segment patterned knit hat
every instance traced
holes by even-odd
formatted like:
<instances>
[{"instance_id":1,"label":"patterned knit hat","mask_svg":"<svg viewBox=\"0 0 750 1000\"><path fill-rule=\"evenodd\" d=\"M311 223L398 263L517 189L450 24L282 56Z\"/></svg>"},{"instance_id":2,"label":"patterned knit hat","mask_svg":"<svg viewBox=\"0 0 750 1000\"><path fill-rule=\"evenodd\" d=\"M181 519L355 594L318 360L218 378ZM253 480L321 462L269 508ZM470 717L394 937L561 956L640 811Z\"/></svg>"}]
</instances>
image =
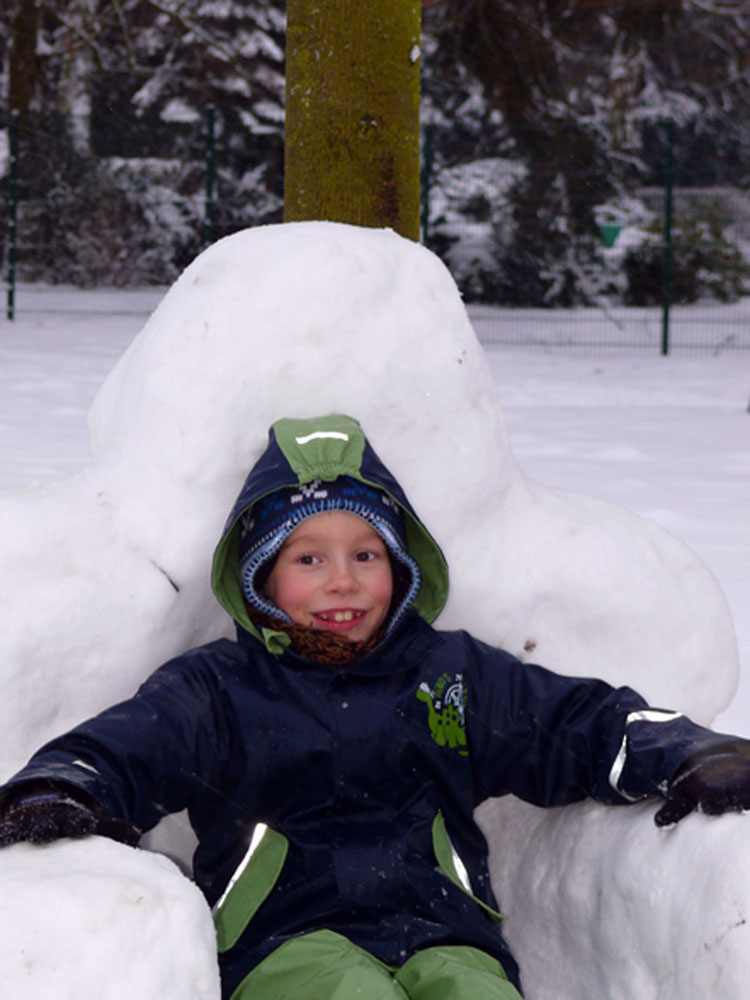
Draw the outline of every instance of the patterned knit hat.
<instances>
[{"instance_id":1,"label":"patterned knit hat","mask_svg":"<svg viewBox=\"0 0 750 1000\"><path fill-rule=\"evenodd\" d=\"M407 553L403 518L400 508L385 492L348 476L341 476L331 482L316 479L296 487L281 489L260 499L241 517L238 554L243 594L250 607L290 624L290 618L256 588L256 576L262 567L271 565L286 539L303 521L318 514L330 511L341 511L358 516L373 528L382 539L393 559L407 570L408 583L405 588L399 588L399 602L390 617L387 630L391 630L414 599L420 587L420 573L417 562Z\"/></svg>"}]
</instances>

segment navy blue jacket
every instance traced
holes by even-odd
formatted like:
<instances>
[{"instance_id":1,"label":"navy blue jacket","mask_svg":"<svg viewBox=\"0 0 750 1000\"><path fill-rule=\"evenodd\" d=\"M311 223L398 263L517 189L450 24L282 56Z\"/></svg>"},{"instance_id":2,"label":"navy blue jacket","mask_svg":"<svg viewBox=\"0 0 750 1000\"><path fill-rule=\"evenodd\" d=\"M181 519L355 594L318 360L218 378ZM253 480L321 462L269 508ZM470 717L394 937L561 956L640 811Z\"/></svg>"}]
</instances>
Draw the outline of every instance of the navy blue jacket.
<instances>
[{"instance_id":1,"label":"navy blue jacket","mask_svg":"<svg viewBox=\"0 0 750 1000\"><path fill-rule=\"evenodd\" d=\"M346 668L333 668L301 657L239 623L237 641L219 640L185 653L158 669L134 696L45 746L10 784L46 778L78 787L97 803L103 814L149 830L163 815L186 808L199 842L194 857L194 878L216 911L224 996L228 997L253 966L289 936L324 927L337 931L396 967L421 948L442 943L473 945L497 956L517 984L517 968L499 932L487 867L487 844L472 818L475 807L488 797L511 793L540 806L561 805L589 797L615 805L663 793L669 778L688 755L722 739L677 714L651 710L636 692L591 679L565 677L520 661L461 632L438 632L414 609L374 651ZM260 823L269 830L251 858L249 848ZM230 534L248 500L247 492L227 524Z\"/></svg>"}]
</instances>

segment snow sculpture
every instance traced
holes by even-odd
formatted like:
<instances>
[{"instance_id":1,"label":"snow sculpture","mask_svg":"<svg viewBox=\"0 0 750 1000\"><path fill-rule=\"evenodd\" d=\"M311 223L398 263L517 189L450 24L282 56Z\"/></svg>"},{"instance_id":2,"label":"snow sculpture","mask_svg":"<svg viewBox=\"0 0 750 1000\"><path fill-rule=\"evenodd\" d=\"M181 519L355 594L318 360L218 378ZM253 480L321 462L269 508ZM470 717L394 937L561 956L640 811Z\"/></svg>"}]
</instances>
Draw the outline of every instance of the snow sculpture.
<instances>
[{"instance_id":1,"label":"snow sculpture","mask_svg":"<svg viewBox=\"0 0 750 1000\"><path fill-rule=\"evenodd\" d=\"M737 681L737 647L724 598L710 573L685 547L653 524L597 500L550 490L527 479L513 458L493 385L454 283L437 257L392 233L325 223L303 223L241 232L214 245L187 268L106 380L90 412L94 465L79 477L43 490L1 498L0 560L6 623L1 639L4 682L2 770L7 775L43 740L130 692L157 663L191 645L232 630L207 588L211 552L235 492L265 444L267 427L275 418L339 411L355 415L445 551L452 571L452 595L438 626L467 628L479 637L563 672L601 677L638 688L654 705L682 709L705 724L729 702ZM674 832L649 827L652 806L614 811L592 806L542 813L514 800L482 808L509 937L520 959L529 999L603 996L602 978L591 954L601 944L603 967L633 968L634 956L613 954L612 934L654 917L644 855L655 871L682 874L683 859L700 850L707 871L720 870L724 844L741 856L736 817L724 817L709 828L694 816ZM730 915L705 906L707 940L723 940L723 984L749 979L750 949L734 948L725 931L750 902L749 886ZM644 1000L664 996L662 966L675 956L666 940L666 955L642 948L635 991ZM713 1000L740 1000L740 995L720 985L712 991ZM605 897L613 919L604 929L596 911ZM667 919L686 920L665 890ZM554 954L554 971L539 966ZM617 878L610 873L615 841Z\"/></svg>"},{"instance_id":2,"label":"snow sculpture","mask_svg":"<svg viewBox=\"0 0 750 1000\"><path fill-rule=\"evenodd\" d=\"M742 1000L747 994L750 969L750 854L747 846L749 817L729 814L719 819L694 814L669 831L657 831L653 823L653 805L637 805L623 810L589 803L547 811L515 800L492 800L481 807L480 814L490 831L502 831L502 851L507 854L506 835L514 847L511 865L499 853L491 862L493 885L511 914L504 932L521 966L528 1000L601 1000L700 1000Z\"/></svg>"},{"instance_id":3,"label":"snow sculpture","mask_svg":"<svg viewBox=\"0 0 750 1000\"><path fill-rule=\"evenodd\" d=\"M85 841L62 841L42 849L23 844L6 849L0 862L0 891L3 901L0 940L0 992L12 1000L94 1000L218 1000L218 969L215 954L213 925L202 897L170 861L156 854L128 848L99 836Z\"/></svg>"}]
</instances>

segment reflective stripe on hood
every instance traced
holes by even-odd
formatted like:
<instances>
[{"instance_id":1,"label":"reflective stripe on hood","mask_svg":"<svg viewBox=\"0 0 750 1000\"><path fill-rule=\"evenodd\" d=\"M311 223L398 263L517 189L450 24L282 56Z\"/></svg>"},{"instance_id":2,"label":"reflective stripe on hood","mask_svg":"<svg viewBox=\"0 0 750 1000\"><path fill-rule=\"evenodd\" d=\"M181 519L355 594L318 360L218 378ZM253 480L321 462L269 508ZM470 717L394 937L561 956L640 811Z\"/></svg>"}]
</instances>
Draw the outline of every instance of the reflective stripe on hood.
<instances>
[{"instance_id":1,"label":"reflective stripe on hood","mask_svg":"<svg viewBox=\"0 0 750 1000\"><path fill-rule=\"evenodd\" d=\"M259 499L282 488L303 485L319 478L330 482L342 475L349 476L384 491L404 512L407 550L419 566L422 579L413 607L430 624L444 607L448 591L448 568L440 548L416 515L401 487L375 453L356 420L346 415L328 415L311 419L282 419L271 425L267 448L249 473L230 515L214 555L212 575L212 588L218 600L240 627L262 640L273 653L282 652L272 635L261 634L249 617L242 591L238 557L239 523L244 513Z\"/></svg>"}]
</instances>

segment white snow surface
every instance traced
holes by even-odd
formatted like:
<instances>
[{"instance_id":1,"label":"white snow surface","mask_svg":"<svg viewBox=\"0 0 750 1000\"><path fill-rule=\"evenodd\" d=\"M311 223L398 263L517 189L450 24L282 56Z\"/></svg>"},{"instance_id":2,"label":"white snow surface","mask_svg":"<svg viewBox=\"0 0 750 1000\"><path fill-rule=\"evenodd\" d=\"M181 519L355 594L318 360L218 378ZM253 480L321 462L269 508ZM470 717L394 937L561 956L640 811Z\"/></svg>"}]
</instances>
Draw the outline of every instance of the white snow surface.
<instances>
[{"instance_id":1,"label":"white snow surface","mask_svg":"<svg viewBox=\"0 0 750 1000\"><path fill-rule=\"evenodd\" d=\"M451 276L433 254L391 233L320 222L243 231L214 245L186 269L134 340L134 318L22 320L0 326L3 461L0 502L0 592L3 598L2 776L10 775L41 742L124 696L168 656L233 629L207 587L211 554L236 492L276 418L339 411L355 415L446 552L452 572L452 596L438 626L459 627L555 670L631 684L658 706L681 709L705 724L728 707L738 681L737 643L726 599L706 564L656 521L702 545L732 577L734 611L746 616L746 506L719 511L721 535L709 536L711 484L690 504L705 473L704 453L725 456L717 466L736 486L750 479L744 400L726 443L710 437L717 408L730 424L730 394L748 386L736 364L711 356L685 369L694 378L688 391L670 359L654 378L647 365L590 363L572 386L570 364L549 357L481 350ZM545 811L507 799L483 806L482 821L491 844L493 877L530 1000L640 996L641 1000L743 1000L750 972L746 919L750 904L750 855L743 816L687 818L672 831L655 830L652 804L616 809L592 805ZM43 921L7 963L7 996L47 996L50 954L85 954L99 973L61 956L55 996L102 996L88 982L112 983L108 998L218 998L206 911L193 886L167 860L96 839L42 849L20 846L0 854L0 878L14 879L14 897L42 901L23 912L60 912L54 927ZM143 879L145 923L166 906L186 922L161 920L151 937L136 931L130 879ZM662 451L675 476L660 480L658 415L673 404L685 435L675 449L675 424ZM79 420L104 370L129 342L91 406L91 455ZM101 871L106 919L89 921L90 873ZM629 391L662 408L631 427ZM724 389L711 406L701 380L713 365ZM134 993L127 972L128 953L138 960L144 983ZM593 469L594 492L653 516L648 519L585 492ZM185 854L174 829L151 843ZM518 431L511 450L498 390ZM4 907L0 920L5 934L22 919ZM57 857L68 881L43 877ZM524 463L553 477L548 486L530 477ZM664 489L655 496L644 487L653 471ZM187 953L204 971L185 976ZM741 622L743 656L747 649L747 622Z\"/></svg>"},{"instance_id":2,"label":"white snow surface","mask_svg":"<svg viewBox=\"0 0 750 1000\"><path fill-rule=\"evenodd\" d=\"M128 847L98 836L82 841L62 841L42 848L21 844L5 849L0 866L0 892L3 900L0 942L0 995L12 1000L162 1000L167 999L216 1000L218 975L213 924L201 893L162 855Z\"/></svg>"}]
</instances>

